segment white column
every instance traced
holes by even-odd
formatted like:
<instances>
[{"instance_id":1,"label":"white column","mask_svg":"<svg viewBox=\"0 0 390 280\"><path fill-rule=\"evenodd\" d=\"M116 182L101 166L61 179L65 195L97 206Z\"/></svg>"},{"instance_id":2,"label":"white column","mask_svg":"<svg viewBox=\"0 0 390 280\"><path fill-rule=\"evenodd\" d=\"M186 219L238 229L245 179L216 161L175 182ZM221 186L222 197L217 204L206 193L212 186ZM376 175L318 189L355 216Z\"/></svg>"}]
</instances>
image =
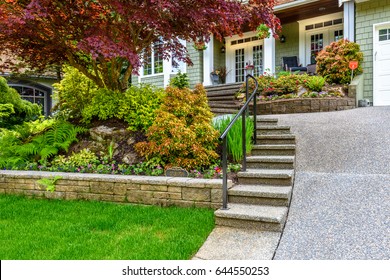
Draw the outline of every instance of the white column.
<instances>
[{"instance_id":1,"label":"white column","mask_svg":"<svg viewBox=\"0 0 390 280\"><path fill-rule=\"evenodd\" d=\"M272 35L268 38L265 38L264 41L264 50L263 57L264 71L270 74L274 74L275 72L275 39Z\"/></svg>"},{"instance_id":2,"label":"white column","mask_svg":"<svg viewBox=\"0 0 390 280\"><path fill-rule=\"evenodd\" d=\"M348 1L343 3L344 7L343 13L344 29L344 39L348 39L350 41L355 41L355 17L354 19L355 13L355 5L354 1Z\"/></svg>"},{"instance_id":3,"label":"white column","mask_svg":"<svg viewBox=\"0 0 390 280\"><path fill-rule=\"evenodd\" d=\"M172 58L171 58L167 60L163 60L163 64L164 82L164 87L168 86L170 78L170 76L172 72Z\"/></svg>"},{"instance_id":4,"label":"white column","mask_svg":"<svg viewBox=\"0 0 390 280\"><path fill-rule=\"evenodd\" d=\"M204 77L203 78L204 82L203 85L205 86L212 85L211 77L210 74L214 69L214 39L212 35L209 42L209 43L206 44L207 48L203 52L203 63L204 67L203 72Z\"/></svg>"}]
</instances>

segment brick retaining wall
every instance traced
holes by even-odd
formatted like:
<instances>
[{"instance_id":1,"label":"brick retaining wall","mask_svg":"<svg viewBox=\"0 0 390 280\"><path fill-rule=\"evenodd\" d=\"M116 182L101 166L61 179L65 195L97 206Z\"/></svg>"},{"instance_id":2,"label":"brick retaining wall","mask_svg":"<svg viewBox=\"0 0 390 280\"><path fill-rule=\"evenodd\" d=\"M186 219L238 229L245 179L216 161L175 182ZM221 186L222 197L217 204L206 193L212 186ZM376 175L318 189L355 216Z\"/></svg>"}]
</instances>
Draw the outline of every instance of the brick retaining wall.
<instances>
[{"instance_id":1,"label":"brick retaining wall","mask_svg":"<svg viewBox=\"0 0 390 280\"><path fill-rule=\"evenodd\" d=\"M354 98L303 98L301 99L278 100L263 102L257 104L257 110L258 114L284 114L297 113L320 112L335 111L351 109L355 108L355 104L356 102Z\"/></svg>"},{"instance_id":2,"label":"brick retaining wall","mask_svg":"<svg viewBox=\"0 0 390 280\"><path fill-rule=\"evenodd\" d=\"M66 173L26 171L0 171L0 194L20 194L32 197L54 199L79 200L92 200L125 203L168 206L174 205L182 207L205 207L217 209L221 207L222 203L222 179L204 179L169 177L141 176L107 175L95 174ZM41 185L37 182L39 179L46 178L52 179L55 175L63 177L56 182L56 187L54 192L46 191L46 187ZM233 184L228 181L229 187Z\"/></svg>"}]
</instances>

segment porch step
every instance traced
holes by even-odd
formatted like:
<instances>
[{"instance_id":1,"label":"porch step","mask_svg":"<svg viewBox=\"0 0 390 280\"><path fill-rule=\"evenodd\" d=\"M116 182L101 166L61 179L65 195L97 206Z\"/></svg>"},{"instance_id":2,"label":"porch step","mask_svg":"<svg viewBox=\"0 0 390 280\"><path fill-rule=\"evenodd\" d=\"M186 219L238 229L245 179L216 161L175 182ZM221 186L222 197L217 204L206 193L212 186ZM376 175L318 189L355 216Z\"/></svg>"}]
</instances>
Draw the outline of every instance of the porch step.
<instances>
[{"instance_id":1,"label":"porch step","mask_svg":"<svg viewBox=\"0 0 390 280\"><path fill-rule=\"evenodd\" d=\"M277 186L255 185L237 185L228 190L228 195L229 195L228 199L229 203L251 204L256 205L261 205L284 206L288 206L290 202L292 191L292 186Z\"/></svg>"},{"instance_id":2,"label":"porch step","mask_svg":"<svg viewBox=\"0 0 390 280\"><path fill-rule=\"evenodd\" d=\"M295 144L295 135L291 134L272 134L270 135L257 135L257 140L259 140L259 143L262 144Z\"/></svg>"},{"instance_id":3,"label":"porch step","mask_svg":"<svg viewBox=\"0 0 390 280\"><path fill-rule=\"evenodd\" d=\"M287 170L269 169L247 169L246 171L242 171L237 173L238 180L239 184L248 185L267 185L288 186L292 186L293 180L294 170L290 170L286 169Z\"/></svg>"},{"instance_id":4,"label":"porch step","mask_svg":"<svg viewBox=\"0 0 390 280\"><path fill-rule=\"evenodd\" d=\"M247 168L254 169L293 169L294 167L294 161L295 157L293 156L249 156L251 157L247 157Z\"/></svg>"},{"instance_id":5,"label":"porch step","mask_svg":"<svg viewBox=\"0 0 390 280\"><path fill-rule=\"evenodd\" d=\"M220 102L210 101L209 104L210 107L215 108L231 108L238 109L240 108L240 104L237 104L235 101L223 102L224 103Z\"/></svg>"},{"instance_id":6,"label":"porch step","mask_svg":"<svg viewBox=\"0 0 390 280\"><path fill-rule=\"evenodd\" d=\"M264 118L260 116L257 116L257 126L273 126L277 125L278 121L278 119L270 118Z\"/></svg>"},{"instance_id":7,"label":"porch step","mask_svg":"<svg viewBox=\"0 0 390 280\"><path fill-rule=\"evenodd\" d=\"M296 146L293 144L275 144L277 145L271 144L267 144L263 145L253 145L252 148L252 152L251 152L253 156L273 156L271 155L278 156L294 156L295 154Z\"/></svg>"},{"instance_id":8,"label":"porch step","mask_svg":"<svg viewBox=\"0 0 390 280\"><path fill-rule=\"evenodd\" d=\"M257 123L257 134L260 135L272 135L287 134L291 134L289 126L268 125L265 125L261 123Z\"/></svg>"},{"instance_id":9,"label":"porch step","mask_svg":"<svg viewBox=\"0 0 390 280\"><path fill-rule=\"evenodd\" d=\"M287 207L279 206L268 206L252 205L231 203L228 205L229 209L227 210L218 210L215 212L216 224L222 226L234 227L241 228L262 230L273 231L281 232L287 215Z\"/></svg>"},{"instance_id":10,"label":"porch step","mask_svg":"<svg viewBox=\"0 0 390 280\"><path fill-rule=\"evenodd\" d=\"M236 114L239 110L240 109L226 108L227 109L219 108L211 108L211 112L216 115Z\"/></svg>"}]
</instances>

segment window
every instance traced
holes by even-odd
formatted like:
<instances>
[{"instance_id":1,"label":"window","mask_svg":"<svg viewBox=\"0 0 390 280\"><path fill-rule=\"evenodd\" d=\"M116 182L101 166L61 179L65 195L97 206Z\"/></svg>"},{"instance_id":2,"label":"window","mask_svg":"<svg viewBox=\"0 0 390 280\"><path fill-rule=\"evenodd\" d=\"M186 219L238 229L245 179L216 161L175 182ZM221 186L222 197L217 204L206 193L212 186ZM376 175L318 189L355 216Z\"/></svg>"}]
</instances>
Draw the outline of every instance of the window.
<instances>
[{"instance_id":1,"label":"window","mask_svg":"<svg viewBox=\"0 0 390 280\"><path fill-rule=\"evenodd\" d=\"M245 61L244 49L237 49L235 52L235 81L238 82L243 82L244 80Z\"/></svg>"},{"instance_id":2,"label":"window","mask_svg":"<svg viewBox=\"0 0 390 280\"><path fill-rule=\"evenodd\" d=\"M379 30L379 41L385 41L390 40L390 29L383 29Z\"/></svg>"},{"instance_id":3,"label":"window","mask_svg":"<svg viewBox=\"0 0 390 280\"><path fill-rule=\"evenodd\" d=\"M334 40L335 42L341 40L339 39L343 39L343 30L335 30L334 33Z\"/></svg>"},{"instance_id":4,"label":"window","mask_svg":"<svg viewBox=\"0 0 390 280\"><path fill-rule=\"evenodd\" d=\"M51 90L46 90L38 88L34 86L28 86L20 84L8 84L13 88L20 94L21 98L28 101L32 103L35 103L41 106L42 110L42 113L47 116L50 114L51 106L51 100L50 96Z\"/></svg>"},{"instance_id":5,"label":"window","mask_svg":"<svg viewBox=\"0 0 390 280\"><path fill-rule=\"evenodd\" d=\"M263 54L262 45L258 45L260 46L253 46L253 63L255 68L254 69L254 76L256 77L261 75L262 73L263 75Z\"/></svg>"},{"instance_id":6,"label":"window","mask_svg":"<svg viewBox=\"0 0 390 280\"><path fill-rule=\"evenodd\" d=\"M163 44L162 42L158 42L153 45L153 49L147 54L146 54L144 59L143 74L145 76L155 74L163 73L163 56L160 50Z\"/></svg>"},{"instance_id":7,"label":"window","mask_svg":"<svg viewBox=\"0 0 390 280\"><path fill-rule=\"evenodd\" d=\"M310 55L310 63L315 65L316 61L315 59L318 53L318 52L322 50L324 46L323 43L323 34L321 33L322 34L317 34L311 35Z\"/></svg>"}]
</instances>

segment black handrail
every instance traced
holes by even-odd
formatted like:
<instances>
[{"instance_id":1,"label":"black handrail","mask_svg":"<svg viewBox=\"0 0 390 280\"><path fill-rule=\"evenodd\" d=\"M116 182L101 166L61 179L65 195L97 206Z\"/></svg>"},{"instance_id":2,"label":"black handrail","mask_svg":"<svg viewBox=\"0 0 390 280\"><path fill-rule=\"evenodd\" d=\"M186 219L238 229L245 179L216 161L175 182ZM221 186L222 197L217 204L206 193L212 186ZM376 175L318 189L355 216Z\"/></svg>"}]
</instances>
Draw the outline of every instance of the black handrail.
<instances>
[{"instance_id":1,"label":"black handrail","mask_svg":"<svg viewBox=\"0 0 390 280\"><path fill-rule=\"evenodd\" d=\"M234 124L241 115L242 117L242 140L243 158L242 171L246 171L246 115L248 115L248 108L250 103L253 98L254 100L253 112L254 124L254 144L256 144L257 134L257 102L255 97L257 93L258 85L256 78L249 74L247 74L245 80L246 78L246 102L242 107L237 114L229 124L218 139L223 141L222 159L223 175L223 194L222 192L223 204L222 209L227 210L228 197L227 182L227 142L226 137L228 133ZM251 96L248 99L249 86L248 82L251 77L255 82L255 88Z\"/></svg>"}]
</instances>

